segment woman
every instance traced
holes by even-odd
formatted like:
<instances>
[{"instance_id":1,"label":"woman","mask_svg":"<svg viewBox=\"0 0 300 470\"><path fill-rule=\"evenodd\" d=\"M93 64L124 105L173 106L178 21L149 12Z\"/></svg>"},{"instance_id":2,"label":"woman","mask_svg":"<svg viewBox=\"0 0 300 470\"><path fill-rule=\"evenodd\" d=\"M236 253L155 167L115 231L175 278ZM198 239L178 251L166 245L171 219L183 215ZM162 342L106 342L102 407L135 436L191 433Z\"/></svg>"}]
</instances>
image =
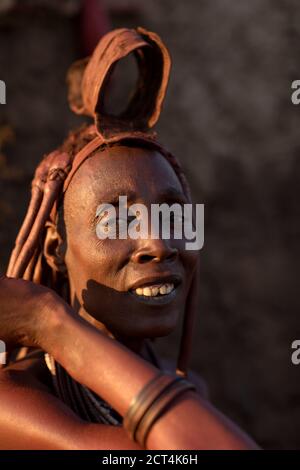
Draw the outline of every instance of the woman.
<instances>
[{"instance_id":1,"label":"woman","mask_svg":"<svg viewBox=\"0 0 300 470\"><path fill-rule=\"evenodd\" d=\"M250 439L205 400L191 381L185 378L190 345L190 335L195 307L195 292L198 252L185 250L185 239L156 237L99 239L97 229L99 222L99 204L115 204L121 194L128 197L128 203L141 203L149 209L152 203L182 204L191 203L189 189L178 162L158 144L150 130L158 119L169 75L170 61L168 53L158 36L139 28L135 30L116 30L102 38L91 59L76 63L69 74L70 102L75 113L91 115L96 123L71 134L62 147L46 157L38 167L33 181L31 203L11 257L7 275L0 280L0 302L1 308L0 337L11 347L18 345L30 348L30 353L18 355L0 374L1 409L0 414L0 447L6 449L245 449L257 448ZM103 106L107 80L115 64L132 51L136 56L140 71L140 78L135 92L125 112L118 116L107 115ZM148 339L168 335L175 327L181 314L185 316L184 332L176 373L165 374L162 362L153 352Z\"/></svg>"}]
</instances>

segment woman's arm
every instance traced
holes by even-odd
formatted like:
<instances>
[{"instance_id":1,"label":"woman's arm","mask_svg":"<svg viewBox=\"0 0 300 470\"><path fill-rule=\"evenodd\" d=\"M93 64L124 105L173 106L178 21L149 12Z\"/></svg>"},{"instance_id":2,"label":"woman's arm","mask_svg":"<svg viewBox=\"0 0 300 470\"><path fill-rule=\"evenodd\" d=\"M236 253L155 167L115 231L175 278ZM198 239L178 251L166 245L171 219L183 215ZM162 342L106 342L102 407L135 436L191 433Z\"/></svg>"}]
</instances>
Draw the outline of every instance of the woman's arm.
<instances>
[{"instance_id":1,"label":"woman's arm","mask_svg":"<svg viewBox=\"0 0 300 470\"><path fill-rule=\"evenodd\" d=\"M91 449L95 450L118 449L136 450L141 448L130 440L123 428L98 424L90 424L83 421L58 399L48 392L46 388L27 372L22 370L14 370L13 366L0 372L0 449L5 450L25 449L42 450L82 450Z\"/></svg>"},{"instance_id":2,"label":"woman's arm","mask_svg":"<svg viewBox=\"0 0 300 470\"><path fill-rule=\"evenodd\" d=\"M76 415L61 401L53 396L43 384L37 379L34 372L28 372L32 369L30 364L25 365L18 362L0 370L0 449L139 449L138 445L131 441L123 428L106 425L90 424L82 420ZM8 347L21 346L39 346L43 338L48 336L53 329L53 313L48 317L48 312L55 306L58 315L63 308L64 302L52 291L42 286L18 279L8 278L0 275L0 339L4 341Z\"/></svg>"},{"instance_id":3,"label":"woman's arm","mask_svg":"<svg viewBox=\"0 0 300 470\"><path fill-rule=\"evenodd\" d=\"M59 312L52 316L55 320L52 325L51 333L45 340L43 347L67 370L74 379L90 388L108 402L124 417L132 400L140 391L158 372L156 368L116 341L109 338L79 317L74 317L68 313L69 306L63 305ZM147 441L147 449L249 449L257 448L253 441L213 407L194 392L188 392L157 421L150 432Z\"/></svg>"},{"instance_id":4,"label":"woman's arm","mask_svg":"<svg viewBox=\"0 0 300 470\"><path fill-rule=\"evenodd\" d=\"M75 314L69 306L53 292L43 287L26 281L5 278L0 281L0 337L7 343L39 347L51 354L70 374L74 379L90 388L108 402L124 417L132 400L157 373L157 369L122 345L106 336ZM192 391L184 395L161 417L157 421L149 433L146 445L147 449L233 449L256 448L255 444L222 415ZM59 403L50 401L50 409L44 408L40 396L30 395L33 391L21 385L23 393L19 394L20 389L14 391L15 383L7 381L5 369L0 374L5 379L1 386L0 393L1 400L0 425L3 440L6 434L12 437L13 432L11 426L16 429L21 418L23 429L29 428L29 435L36 439L36 445L44 445L44 434L51 445L59 445L59 435L72 434L73 427L70 421L64 428L59 420L62 415L57 416ZM94 449L92 426L83 424L78 419L79 427L74 428L76 446L81 445L77 430L85 429L83 446ZM100 425L96 425L101 438L105 439L108 432L115 433L124 431L118 429L107 431ZM74 442L66 440L63 448L75 446ZM49 418L50 424L45 431L42 427ZM36 408L29 406L29 395ZM104 442L99 440L99 449ZM52 411L55 418L51 419ZM22 399L26 406L22 406ZM115 441L118 449L119 443ZM110 443L107 448L112 448ZM44 416L44 420L38 421Z\"/></svg>"}]
</instances>

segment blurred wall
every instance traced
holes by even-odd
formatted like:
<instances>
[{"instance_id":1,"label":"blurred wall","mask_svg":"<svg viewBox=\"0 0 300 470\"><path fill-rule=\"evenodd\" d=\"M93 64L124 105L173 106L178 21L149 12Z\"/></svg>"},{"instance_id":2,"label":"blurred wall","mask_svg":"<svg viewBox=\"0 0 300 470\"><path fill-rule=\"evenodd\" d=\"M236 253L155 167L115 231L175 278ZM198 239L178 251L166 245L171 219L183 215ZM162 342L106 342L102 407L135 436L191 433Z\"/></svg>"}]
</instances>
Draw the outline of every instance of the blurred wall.
<instances>
[{"instance_id":1,"label":"blurred wall","mask_svg":"<svg viewBox=\"0 0 300 470\"><path fill-rule=\"evenodd\" d=\"M300 178L299 149L300 107L293 106L290 99L292 81L300 78L300 5L297 0L191 0L184 2L165 0L149 0L145 2L110 0L109 5L112 26L143 26L160 34L170 49L173 59L173 67L169 90L159 125L160 138L181 160L192 185L195 201L205 203L205 246L201 253L201 293L199 315L194 343L193 366L207 381L212 401L243 427L265 448L300 448L300 368L291 364L291 342L300 338L298 271L299 251L298 238L300 230L298 196ZM0 78L7 82L7 105L0 108L0 147L0 269L4 268L18 227L24 214L28 188L33 169L43 154L56 146L70 128L79 122L68 110L65 98L64 75L71 61L80 55L80 41L75 18L52 14L39 14L29 21L22 16L2 17L0 23ZM167 355L175 357L179 334L174 335L158 342L158 348Z\"/></svg>"}]
</instances>

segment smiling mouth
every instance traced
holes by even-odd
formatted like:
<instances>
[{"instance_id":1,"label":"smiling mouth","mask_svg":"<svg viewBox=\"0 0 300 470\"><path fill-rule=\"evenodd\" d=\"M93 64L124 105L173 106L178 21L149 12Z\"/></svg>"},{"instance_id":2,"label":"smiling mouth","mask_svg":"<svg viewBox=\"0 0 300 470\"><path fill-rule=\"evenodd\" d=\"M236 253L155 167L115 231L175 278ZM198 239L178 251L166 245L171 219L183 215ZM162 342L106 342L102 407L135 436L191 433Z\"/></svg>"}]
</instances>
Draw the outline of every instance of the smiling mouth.
<instances>
[{"instance_id":1,"label":"smiling mouth","mask_svg":"<svg viewBox=\"0 0 300 470\"><path fill-rule=\"evenodd\" d=\"M161 283L159 284L155 284L143 287L139 287L135 289L132 291L136 296L149 298L147 297L157 298L169 295L173 290L174 292L175 287L174 283Z\"/></svg>"},{"instance_id":2,"label":"smiling mouth","mask_svg":"<svg viewBox=\"0 0 300 470\"><path fill-rule=\"evenodd\" d=\"M168 282L162 282L158 283L149 284L144 286L140 286L134 289L131 289L129 292L135 299L144 303L149 303L155 305L164 304L168 303L174 299L177 294L177 289L180 283Z\"/></svg>"}]
</instances>

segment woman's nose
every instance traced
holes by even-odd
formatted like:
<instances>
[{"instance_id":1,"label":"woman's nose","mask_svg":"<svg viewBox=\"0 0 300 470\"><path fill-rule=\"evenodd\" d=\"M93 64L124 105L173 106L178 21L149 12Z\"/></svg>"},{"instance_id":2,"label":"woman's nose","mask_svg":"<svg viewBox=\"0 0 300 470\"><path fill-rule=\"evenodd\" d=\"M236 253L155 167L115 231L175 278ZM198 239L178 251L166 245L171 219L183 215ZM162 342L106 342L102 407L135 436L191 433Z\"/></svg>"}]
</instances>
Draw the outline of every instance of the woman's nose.
<instances>
[{"instance_id":1,"label":"woman's nose","mask_svg":"<svg viewBox=\"0 0 300 470\"><path fill-rule=\"evenodd\" d=\"M143 241L143 245L134 252L132 256L132 261L140 264L152 261L154 262L173 261L178 258L178 249L170 246L165 240L159 239L148 239Z\"/></svg>"}]
</instances>

